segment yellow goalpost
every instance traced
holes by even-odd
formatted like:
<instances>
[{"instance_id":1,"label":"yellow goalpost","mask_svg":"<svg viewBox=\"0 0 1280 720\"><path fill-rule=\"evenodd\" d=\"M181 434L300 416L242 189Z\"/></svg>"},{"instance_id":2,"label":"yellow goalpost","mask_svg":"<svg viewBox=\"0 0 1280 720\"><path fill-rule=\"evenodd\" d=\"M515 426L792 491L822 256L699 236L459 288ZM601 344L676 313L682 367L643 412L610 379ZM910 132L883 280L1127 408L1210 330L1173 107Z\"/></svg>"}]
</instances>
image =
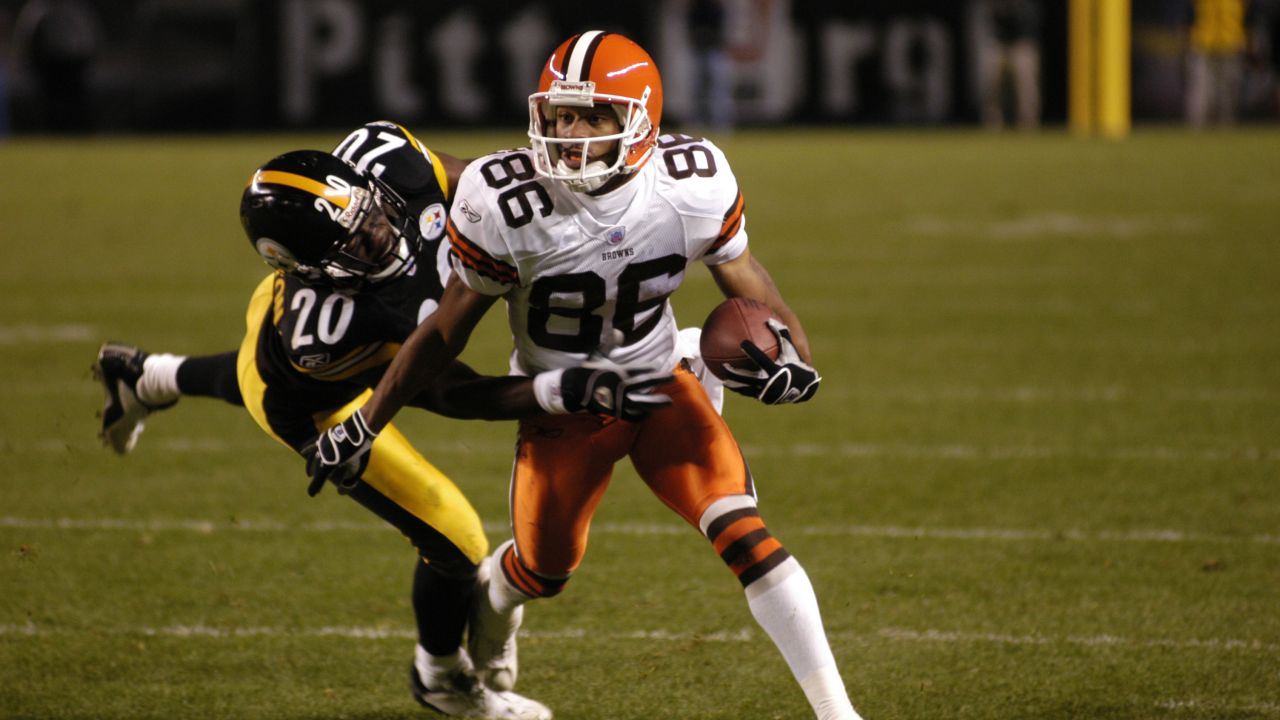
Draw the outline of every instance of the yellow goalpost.
<instances>
[{"instance_id":1,"label":"yellow goalpost","mask_svg":"<svg viewBox=\"0 0 1280 720\"><path fill-rule=\"evenodd\" d=\"M1131 0L1069 0L1069 125L1073 132L1083 135L1119 138L1127 136L1131 125L1130 93Z\"/></svg>"}]
</instances>

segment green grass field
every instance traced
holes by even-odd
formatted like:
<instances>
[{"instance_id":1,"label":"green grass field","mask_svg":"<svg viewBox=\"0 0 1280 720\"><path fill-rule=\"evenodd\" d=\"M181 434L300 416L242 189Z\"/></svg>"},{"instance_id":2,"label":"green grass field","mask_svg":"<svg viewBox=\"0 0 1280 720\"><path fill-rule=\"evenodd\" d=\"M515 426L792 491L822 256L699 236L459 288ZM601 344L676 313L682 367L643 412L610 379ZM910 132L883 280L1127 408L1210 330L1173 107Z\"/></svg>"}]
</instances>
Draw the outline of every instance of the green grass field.
<instances>
[{"instance_id":1,"label":"green grass field","mask_svg":"<svg viewBox=\"0 0 1280 720\"><path fill-rule=\"evenodd\" d=\"M1047 135L806 131L738 134L723 141L746 197L752 244L806 324L825 383L812 404L768 409L734 396L725 409L752 461L765 518L813 577L835 653L856 705L867 719L1280 718L1280 130L1203 134L1148 129L1119 144ZM264 269L239 230L236 205L248 172L279 150L333 144L338 135L297 137L14 140L0 145L3 302L0 306L0 500L0 718L419 718L404 682L414 638L408 595L414 552L398 535L331 491L309 500L301 461L268 440L242 410L191 399L154 418L134 454L120 459L96 445L99 390L87 372L98 343L109 338L191 355L233 348L243 332L243 306ZM597 520L586 563L561 598L530 605L522 641L521 690L553 707L559 720L810 718L784 663L752 619L735 580L701 538L652 498L628 466L620 468ZM450 422L408 410L399 420L427 455L468 491L496 541L503 539L512 425ZM465 358L490 373L503 371L508 341L499 312L477 334ZM523 143L521 134L419 134L433 146L462 156ZM682 324L698 324L716 301L707 272L696 267L674 302Z\"/></svg>"}]
</instances>

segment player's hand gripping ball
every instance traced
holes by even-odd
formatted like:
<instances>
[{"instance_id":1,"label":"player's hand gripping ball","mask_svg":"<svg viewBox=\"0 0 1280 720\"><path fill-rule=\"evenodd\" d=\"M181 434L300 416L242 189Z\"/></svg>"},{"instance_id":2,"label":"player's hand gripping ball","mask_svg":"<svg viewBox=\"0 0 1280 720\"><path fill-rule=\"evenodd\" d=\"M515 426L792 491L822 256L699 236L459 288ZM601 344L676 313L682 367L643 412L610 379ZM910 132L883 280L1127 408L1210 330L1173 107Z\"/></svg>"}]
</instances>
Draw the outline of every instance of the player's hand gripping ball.
<instances>
[{"instance_id":1,"label":"player's hand gripping ball","mask_svg":"<svg viewBox=\"0 0 1280 720\"><path fill-rule=\"evenodd\" d=\"M734 379L725 372L724 365L732 365L745 370L758 370L759 366L742 347L742 341L750 341L761 351L773 359L777 358L779 350L778 339L766 323L774 316L767 305L747 298L730 298L719 305L709 314L702 326L700 349L703 360L709 370L720 380Z\"/></svg>"},{"instance_id":2,"label":"player's hand gripping ball","mask_svg":"<svg viewBox=\"0 0 1280 720\"><path fill-rule=\"evenodd\" d=\"M704 362L710 371L723 381L725 388L768 404L783 404L805 402L815 394L821 380L815 369L801 359L793 343L789 329L763 304L743 298L733 298L716 307L703 325L700 347Z\"/></svg>"}]
</instances>

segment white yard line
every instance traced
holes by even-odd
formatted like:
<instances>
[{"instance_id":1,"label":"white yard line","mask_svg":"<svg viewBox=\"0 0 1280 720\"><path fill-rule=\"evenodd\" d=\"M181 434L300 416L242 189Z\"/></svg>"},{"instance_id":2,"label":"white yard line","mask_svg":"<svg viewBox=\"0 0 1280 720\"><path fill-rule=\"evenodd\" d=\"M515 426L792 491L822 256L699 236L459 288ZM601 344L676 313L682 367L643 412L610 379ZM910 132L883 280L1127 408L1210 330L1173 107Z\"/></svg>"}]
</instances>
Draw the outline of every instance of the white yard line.
<instances>
[{"instance_id":1,"label":"white yard line","mask_svg":"<svg viewBox=\"0 0 1280 720\"><path fill-rule=\"evenodd\" d=\"M1077 636L1017 635L993 633L980 633L934 630L923 631L898 628L882 628L876 635L891 640L930 643L981 644L1051 646L1113 647L1128 649L1148 649L1155 648L1186 649L1202 651L1253 652L1270 655L1280 654L1280 644L1255 639L1199 638L1130 638L1113 635ZM831 636L833 640L843 639L848 640L854 637L836 634Z\"/></svg>"},{"instance_id":2,"label":"white yard line","mask_svg":"<svg viewBox=\"0 0 1280 720\"><path fill-rule=\"evenodd\" d=\"M1174 700L1170 699L1156 703L1156 707L1169 711L1185 711L1201 714L1207 711L1215 713L1230 714L1244 713L1274 715L1280 715L1280 703L1272 702L1242 703L1230 703L1212 699L1194 699Z\"/></svg>"},{"instance_id":3,"label":"white yard line","mask_svg":"<svg viewBox=\"0 0 1280 720\"><path fill-rule=\"evenodd\" d=\"M82 342L93 340L98 336L94 327L82 324L55 324L51 325L33 324L20 324L18 325L0 325L0 345L7 345ZM91 357L85 363L92 362Z\"/></svg>"},{"instance_id":4,"label":"white yard line","mask_svg":"<svg viewBox=\"0 0 1280 720\"><path fill-rule=\"evenodd\" d=\"M908 233L929 237L969 235L995 242L1045 242L1061 237L1105 238L1111 240L1122 240L1151 235L1189 235L1205 231L1211 224L1211 219L1199 214L1159 215L1141 214L1083 214L1067 211L1046 211L999 219L947 217L925 214L908 217L901 226Z\"/></svg>"},{"instance_id":5,"label":"white yard line","mask_svg":"<svg viewBox=\"0 0 1280 720\"><path fill-rule=\"evenodd\" d=\"M851 400L865 399L888 400L918 404L933 404L957 402L1025 404L1061 404L1072 403L1101 404L1125 402L1132 403L1258 403L1273 402L1280 397L1280 392L1266 387L1187 387L1163 389L1127 388L1123 386L1038 386L1034 385L992 386L937 385L933 386L845 386L832 389L831 395Z\"/></svg>"},{"instance_id":6,"label":"white yard line","mask_svg":"<svg viewBox=\"0 0 1280 720\"><path fill-rule=\"evenodd\" d=\"M949 528L941 527L853 525L820 525L803 527L793 531L803 535L830 537L850 536L889 539L920 539L970 541L1135 543L1202 544L1280 544L1280 535L1263 534L1245 535L1216 535L1166 529L1128 530L1065 530L970 527ZM388 526L375 522L322 521L307 523L290 523L268 518L249 518L232 522L193 518L130 519L126 518L39 518L0 516L0 528L43 530L95 530L141 532L191 532L200 534L254 532L385 532ZM618 523L602 522L593 524L592 533L643 536L695 534L695 529L680 523ZM484 525L486 531L501 534L510 531L506 523L490 522Z\"/></svg>"},{"instance_id":7,"label":"white yard line","mask_svg":"<svg viewBox=\"0 0 1280 720\"><path fill-rule=\"evenodd\" d=\"M1170 446L1088 447L1021 445L983 445L960 443L932 444L839 442L809 442L773 445L744 443L743 450L749 458L783 457L792 458L894 459L957 461L1012 461L1042 459L1080 459L1143 462L1280 463L1280 447L1241 446L1237 447L1174 447ZM274 446L265 437L261 441L233 442L207 437L177 437L151 441L143 452L212 453L240 453ZM73 451L86 452L105 452L87 432L83 438L38 438L17 444L7 443L0 445L10 452L65 453ZM445 442L436 444L426 443L423 449L427 455L482 454L507 457L512 453L512 443L469 443Z\"/></svg>"},{"instance_id":8,"label":"white yard line","mask_svg":"<svg viewBox=\"0 0 1280 720\"><path fill-rule=\"evenodd\" d=\"M744 444L743 449L749 458L774 456L860 459L877 458L972 461L995 461L1074 458L1098 460L1173 462L1197 461L1208 462L1280 462L1280 449L1251 446L1232 448L1205 448L1156 446L1100 448L1022 445L1018 446L955 444L891 444L843 442L839 443L796 443L788 445L762 445Z\"/></svg>"},{"instance_id":9,"label":"white yard line","mask_svg":"<svg viewBox=\"0 0 1280 720\"><path fill-rule=\"evenodd\" d=\"M876 640L905 643L928 643L969 645L988 644L1019 646L1070 646L1132 650L1167 649L1267 655L1280 655L1280 644L1254 639L1222 638L1135 638L1112 635L1078 636L1023 635L895 628L883 628L870 634L834 633L829 636L834 644L866 642ZM336 637L356 639L414 639L417 631L410 627L358 626L281 627L263 626L222 626L177 624L164 626L129 626L109 628L95 627L93 631L119 635L177 638L308 637ZM661 629L643 629L600 631L583 628L566 628L555 630L521 630L521 637L549 641L590 639L607 641L712 642L734 643L765 642L767 638L755 628L744 627L736 630L707 633ZM0 637L38 637L79 634L80 630L28 624L0 625Z\"/></svg>"}]
</instances>

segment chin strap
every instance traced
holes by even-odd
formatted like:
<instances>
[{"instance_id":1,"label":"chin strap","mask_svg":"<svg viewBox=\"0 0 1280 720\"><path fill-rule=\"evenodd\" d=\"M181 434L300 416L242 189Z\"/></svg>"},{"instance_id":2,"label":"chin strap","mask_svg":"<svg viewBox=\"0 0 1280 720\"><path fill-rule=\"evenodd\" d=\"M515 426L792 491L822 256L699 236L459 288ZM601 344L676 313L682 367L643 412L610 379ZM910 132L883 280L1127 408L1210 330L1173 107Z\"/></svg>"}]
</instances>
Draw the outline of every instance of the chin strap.
<instances>
[{"instance_id":1,"label":"chin strap","mask_svg":"<svg viewBox=\"0 0 1280 720\"><path fill-rule=\"evenodd\" d=\"M567 179L563 180L566 187L575 192L589 193L598 189L620 172L621 166L612 172L606 172L600 175L583 179ZM608 165L604 162L599 160L591 161L580 172L569 166L562 159L557 162L556 171L565 175L608 170Z\"/></svg>"}]
</instances>

